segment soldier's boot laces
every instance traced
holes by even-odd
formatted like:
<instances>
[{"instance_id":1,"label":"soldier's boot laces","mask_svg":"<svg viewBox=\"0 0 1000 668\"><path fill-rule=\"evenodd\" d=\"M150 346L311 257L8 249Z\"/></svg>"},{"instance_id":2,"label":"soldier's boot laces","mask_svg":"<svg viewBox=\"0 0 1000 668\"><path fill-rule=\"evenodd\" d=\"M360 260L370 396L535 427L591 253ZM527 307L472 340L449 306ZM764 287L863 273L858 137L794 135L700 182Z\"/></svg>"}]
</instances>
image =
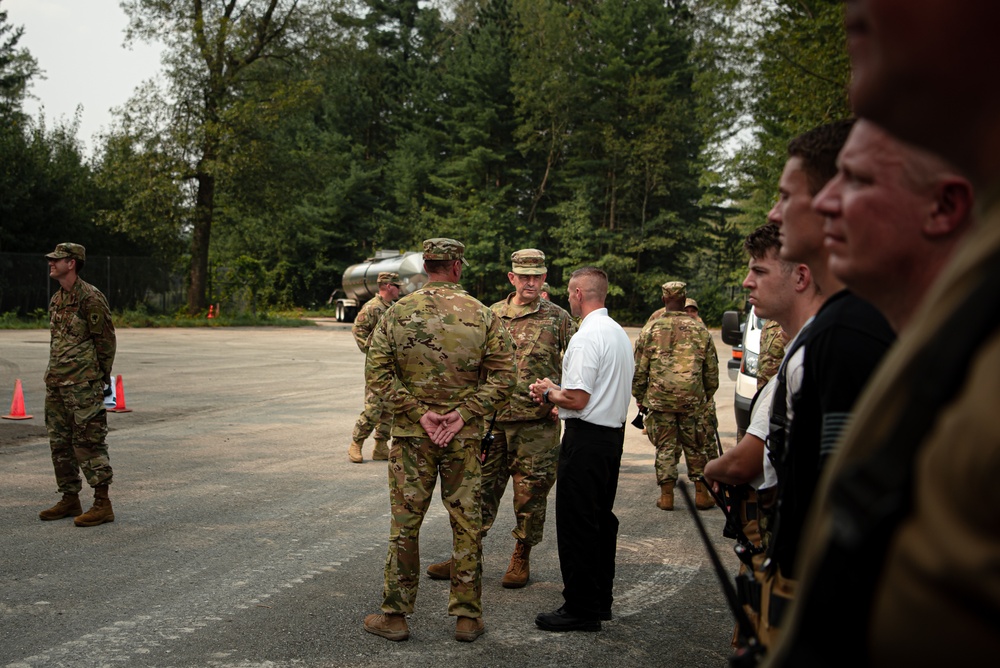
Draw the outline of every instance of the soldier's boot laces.
<instances>
[{"instance_id":1,"label":"soldier's boot laces","mask_svg":"<svg viewBox=\"0 0 1000 668\"><path fill-rule=\"evenodd\" d=\"M482 618L474 618L459 616L456 621L455 639L462 642L473 642L485 632L485 625Z\"/></svg>"},{"instance_id":2,"label":"soldier's boot laces","mask_svg":"<svg viewBox=\"0 0 1000 668\"><path fill-rule=\"evenodd\" d=\"M103 485L94 488L95 492L94 504L87 512L75 518L74 522L77 527L87 527L96 526L108 522L113 522L115 517L111 503L108 497L108 485Z\"/></svg>"},{"instance_id":3,"label":"soldier's boot laces","mask_svg":"<svg viewBox=\"0 0 1000 668\"><path fill-rule=\"evenodd\" d=\"M696 481L695 484L696 490L695 505L698 510L707 510L715 507L715 502L708 490L704 482Z\"/></svg>"},{"instance_id":4,"label":"soldier's boot laces","mask_svg":"<svg viewBox=\"0 0 1000 668\"><path fill-rule=\"evenodd\" d=\"M362 455L361 444L353 441L349 447L349 451L348 453L350 461L354 463L362 463L364 460Z\"/></svg>"},{"instance_id":5,"label":"soldier's boot laces","mask_svg":"<svg viewBox=\"0 0 1000 668\"><path fill-rule=\"evenodd\" d=\"M670 481L660 485L660 496L656 504L661 510L672 511L674 506L674 499L673 495L674 487L674 481Z\"/></svg>"},{"instance_id":6,"label":"soldier's boot laces","mask_svg":"<svg viewBox=\"0 0 1000 668\"><path fill-rule=\"evenodd\" d=\"M373 614L369 615L364 618L364 629L368 632L382 637L392 641L406 641L409 637L409 630L405 615L401 613L384 613L382 614Z\"/></svg>"},{"instance_id":7,"label":"soldier's boot laces","mask_svg":"<svg viewBox=\"0 0 1000 668\"><path fill-rule=\"evenodd\" d=\"M531 547L518 539L507 571L502 579L501 583L504 588L522 588L527 584L529 577L529 558Z\"/></svg>"},{"instance_id":8,"label":"soldier's boot laces","mask_svg":"<svg viewBox=\"0 0 1000 668\"><path fill-rule=\"evenodd\" d=\"M61 500L52 507L39 513L40 520L49 521L56 520L71 516L75 517L83 513L82 507L80 502L79 495L74 493L64 493Z\"/></svg>"},{"instance_id":9,"label":"soldier's boot laces","mask_svg":"<svg viewBox=\"0 0 1000 668\"><path fill-rule=\"evenodd\" d=\"M384 440L376 440L372 456L372 460L384 461L389 459L389 451L388 442Z\"/></svg>"},{"instance_id":10,"label":"soldier's boot laces","mask_svg":"<svg viewBox=\"0 0 1000 668\"><path fill-rule=\"evenodd\" d=\"M435 563L428 566L426 572L429 578L435 580L451 580L452 558L444 561Z\"/></svg>"}]
</instances>

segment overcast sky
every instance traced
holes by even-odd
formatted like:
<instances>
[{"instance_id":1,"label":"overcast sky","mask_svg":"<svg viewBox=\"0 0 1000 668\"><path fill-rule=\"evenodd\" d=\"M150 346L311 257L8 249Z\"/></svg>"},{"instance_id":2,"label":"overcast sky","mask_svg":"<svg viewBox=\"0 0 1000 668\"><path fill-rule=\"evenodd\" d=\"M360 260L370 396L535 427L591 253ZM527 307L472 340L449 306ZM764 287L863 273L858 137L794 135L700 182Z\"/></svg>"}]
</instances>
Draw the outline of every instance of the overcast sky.
<instances>
[{"instance_id":1,"label":"overcast sky","mask_svg":"<svg viewBox=\"0 0 1000 668\"><path fill-rule=\"evenodd\" d=\"M93 136L111 123L110 108L123 105L140 83L156 75L160 68L158 47L140 43L128 51L122 46L127 19L117 0L1 0L0 9L7 11L9 24L25 28L19 45L28 49L44 72L46 79L36 79L30 91L34 98L27 101L24 109L35 118L42 107L49 125L60 119L71 119L78 106L82 107L79 137L89 148L93 148Z\"/></svg>"}]
</instances>

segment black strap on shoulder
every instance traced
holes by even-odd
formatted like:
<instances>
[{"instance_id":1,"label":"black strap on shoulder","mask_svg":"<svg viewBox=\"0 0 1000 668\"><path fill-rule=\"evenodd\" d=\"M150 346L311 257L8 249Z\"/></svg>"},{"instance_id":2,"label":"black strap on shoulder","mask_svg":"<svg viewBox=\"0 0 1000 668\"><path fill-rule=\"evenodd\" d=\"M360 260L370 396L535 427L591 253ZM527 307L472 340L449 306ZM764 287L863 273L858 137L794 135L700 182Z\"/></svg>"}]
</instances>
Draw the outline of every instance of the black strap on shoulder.
<instances>
[{"instance_id":1,"label":"black strap on shoulder","mask_svg":"<svg viewBox=\"0 0 1000 668\"><path fill-rule=\"evenodd\" d=\"M889 430L883 446L868 458L844 468L830 487L832 536L803 605L799 631L790 649L790 665L802 665L815 659L815 665L845 665L844 659L855 665L865 665L857 649L865 647L875 590L883 568L889 543L903 519L912 512L915 456L945 407L951 403L967 381L973 359L988 339L1000 329L1000 251L985 262L987 274L901 373L897 385L910 395ZM851 643L830 642L829 629L824 628L815 614L837 607L837 603L849 604L854 613L840 619L837 636L858 639Z\"/></svg>"}]
</instances>

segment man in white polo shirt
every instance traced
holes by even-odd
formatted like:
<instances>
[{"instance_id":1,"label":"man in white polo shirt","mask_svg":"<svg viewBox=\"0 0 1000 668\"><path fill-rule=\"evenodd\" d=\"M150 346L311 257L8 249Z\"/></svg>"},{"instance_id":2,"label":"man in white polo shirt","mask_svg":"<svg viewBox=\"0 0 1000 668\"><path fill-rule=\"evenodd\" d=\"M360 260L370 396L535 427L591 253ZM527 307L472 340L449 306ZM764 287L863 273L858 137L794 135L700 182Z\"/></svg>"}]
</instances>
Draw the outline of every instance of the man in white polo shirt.
<instances>
[{"instance_id":1,"label":"man in white polo shirt","mask_svg":"<svg viewBox=\"0 0 1000 668\"><path fill-rule=\"evenodd\" d=\"M530 395L535 402L556 404L565 425L557 473L556 500L557 543L564 586L564 604L557 611L538 614L535 621L537 627L551 631L600 631L602 620L610 620L617 539L618 521L613 511L624 441L624 425L630 400L634 363L630 340L622 328L610 317L604 305L608 289L607 275L601 269L586 267L573 272L568 285L568 296L572 315L582 318L579 330L570 341L562 361L562 386L547 378L538 380L530 386Z\"/></svg>"}]
</instances>

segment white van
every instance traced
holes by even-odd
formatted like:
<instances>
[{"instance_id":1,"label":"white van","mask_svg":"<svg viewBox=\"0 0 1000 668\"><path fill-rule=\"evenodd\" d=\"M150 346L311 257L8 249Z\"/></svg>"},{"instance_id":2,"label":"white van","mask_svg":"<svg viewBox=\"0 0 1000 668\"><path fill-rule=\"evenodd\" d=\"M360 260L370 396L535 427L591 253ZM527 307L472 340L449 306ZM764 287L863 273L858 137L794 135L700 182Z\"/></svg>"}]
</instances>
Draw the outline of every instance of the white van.
<instances>
[{"instance_id":1,"label":"white van","mask_svg":"<svg viewBox=\"0 0 1000 668\"><path fill-rule=\"evenodd\" d=\"M729 368L730 378L735 380L735 396L734 401L737 432L741 437L749 424L751 403L757 389L756 382L759 358L761 333L765 320L757 317L752 306L745 323L740 323L738 311L728 311L723 314L722 325L722 340L729 345L742 347L742 358L738 366L730 364Z\"/></svg>"}]
</instances>

